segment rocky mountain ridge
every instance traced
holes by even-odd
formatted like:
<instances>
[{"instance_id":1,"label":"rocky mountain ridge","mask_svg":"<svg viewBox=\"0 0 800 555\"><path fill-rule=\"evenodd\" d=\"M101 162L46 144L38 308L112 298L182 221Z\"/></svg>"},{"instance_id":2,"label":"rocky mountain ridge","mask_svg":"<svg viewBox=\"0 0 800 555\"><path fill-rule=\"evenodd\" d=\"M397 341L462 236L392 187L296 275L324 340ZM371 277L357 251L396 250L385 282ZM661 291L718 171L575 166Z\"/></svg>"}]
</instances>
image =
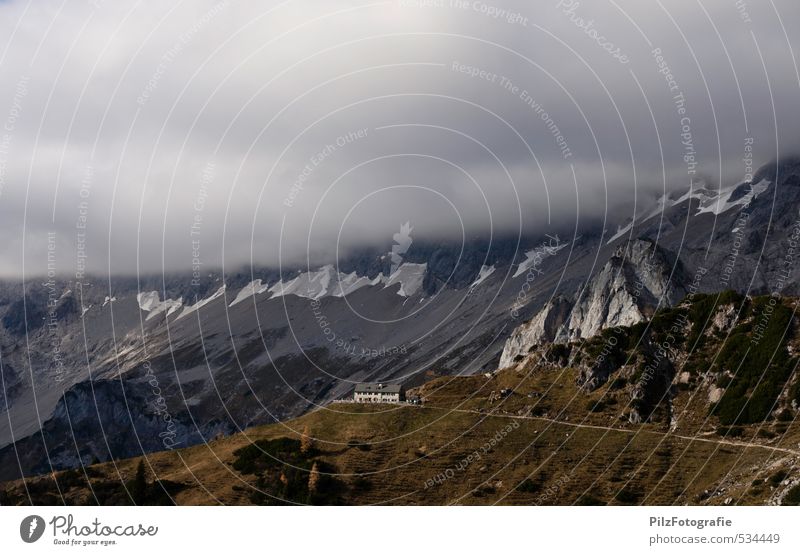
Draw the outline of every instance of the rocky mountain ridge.
<instances>
[{"instance_id":1,"label":"rocky mountain ridge","mask_svg":"<svg viewBox=\"0 0 800 555\"><path fill-rule=\"evenodd\" d=\"M476 375L509 364L545 342L564 345L601 336L608 330L645 321L660 307L674 306L686 293L734 289L746 294L797 294L799 269L786 258L793 237L800 234L800 162L791 158L762 167L750 183L740 184L712 198L707 185L703 194L675 194L614 238L599 230L581 230L580 237L477 240L465 246L415 241L392 273L392 254L359 253L332 267L253 271L225 275L208 273L197 287L179 276L101 279L92 285L66 283L0 284L0 343L4 389L0 399L7 417L0 419L0 470L5 478L32 474L163 449L165 429L175 445L189 445L255 425L292 418L349 394L355 382L380 380L415 386L437 375ZM613 371L599 366L582 369L580 380L589 390L601 386ZM74 415L86 431L77 447L70 421ZM72 398L105 405L94 412L70 402ZM27 454L21 466L17 453Z\"/></svg>"},{"instance_id":2,"label":"rocky mountain ridge","mask_svg":"<svg viewBox=\"0 0 800 555\"><path fill-rule=\"evenodd\" d=\"M574 340L590 338L609 328L634 325L649 318L659 306L671 306L685 295L685 273L680 263L652 241L637 239L617 248L600 271L571 299L561 297L548 301L544 308L533 319L514 330L506 342L499 364L501 368L510 365L517 356L526 354L529 349L543 343L567 343Z\"/></svg>"},{"instance_id":3,"label":"rocky mountain ridge","mask_svg":"<svg viewBox=\"0 0 800 555\"><path fill-rule=\"evenodd\" d=\"M609 328L590 338L539 346L503 370L483 375L437 377L410 390L423 404L375 405L337 403L280 424L256 427L197 446L151 454L0 485L0 504L335 504L692 505L800 504L800 480L795 472L800 459L800 430L797 417L800 399L800 338L794 312L798 298L763 296L747 297L731 291L716 294L697 294L634 325ZM136 474L146 474L146 487L130 487Z\"/></svg>"}]
</instances>

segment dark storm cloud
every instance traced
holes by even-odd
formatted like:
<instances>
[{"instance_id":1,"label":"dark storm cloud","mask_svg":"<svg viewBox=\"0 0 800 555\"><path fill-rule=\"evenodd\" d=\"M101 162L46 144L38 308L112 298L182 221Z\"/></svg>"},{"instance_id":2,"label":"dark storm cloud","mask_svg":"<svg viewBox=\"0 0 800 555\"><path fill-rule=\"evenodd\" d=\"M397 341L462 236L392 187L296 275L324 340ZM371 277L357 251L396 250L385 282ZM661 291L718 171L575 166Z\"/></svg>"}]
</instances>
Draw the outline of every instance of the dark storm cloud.
<instances>
[{"instance_id":1,"label":"dark storm cloud","mask_svg":"<svg viewBox=\"0 0 800 555\"><path fill-rule=\"evenodd\" d=\"M383 3L315 1L247 4L207 1L132 7L109 2L66 3L14 1L0 5L2 106L0 229L5 239L0 258L6 275L42 273L49 258L59 273L74 274L77 268L114 273L187 269L197 257L209 269L216 266L330 261L337 251L368 243L389 248L400 225L410 220L417 239L575 227L576 222L616 221L639 210L665 191L704 177L712 187L740 182L746 174L745 143L751 141L756 165L797 150L799 121L796 46L786 34L800 19L796 2L587 2L395 1Z\"/></svg>"}]
</instances>

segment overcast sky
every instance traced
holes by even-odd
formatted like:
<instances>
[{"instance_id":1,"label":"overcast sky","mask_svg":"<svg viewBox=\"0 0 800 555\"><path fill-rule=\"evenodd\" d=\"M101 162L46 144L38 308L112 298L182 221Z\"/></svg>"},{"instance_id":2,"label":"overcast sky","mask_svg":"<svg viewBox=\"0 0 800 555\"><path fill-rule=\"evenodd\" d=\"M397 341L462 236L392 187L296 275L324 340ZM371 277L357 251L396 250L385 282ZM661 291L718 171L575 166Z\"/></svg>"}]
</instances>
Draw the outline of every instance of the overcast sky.
<instances>
[{"instance_id":1,"label":"overcast sky","mask_svg":"<svg viewBox=\"0 0 800 555\"><path fill-rule=\"evenodd\" d=\"M800 5L794 0L737 3L732 0L537 2L434 0L373 2L352 0L143 2L12 0L0 3L0 233L0 271L4 277L42 273L49 258L57 273L73 277L81 260L91 272L131 273L188 270L196 258L207 268L262 264L328 263L352 246L367 243L390 250L393 235L408 220L416 240L574 227L576 222L618 220L670 188L687 187L692 176L718 188L742 181L747 175L745 143L751 141L754 166L798 150L800 139L800 82L796 65Z\"/></svg>"}]
</instances>

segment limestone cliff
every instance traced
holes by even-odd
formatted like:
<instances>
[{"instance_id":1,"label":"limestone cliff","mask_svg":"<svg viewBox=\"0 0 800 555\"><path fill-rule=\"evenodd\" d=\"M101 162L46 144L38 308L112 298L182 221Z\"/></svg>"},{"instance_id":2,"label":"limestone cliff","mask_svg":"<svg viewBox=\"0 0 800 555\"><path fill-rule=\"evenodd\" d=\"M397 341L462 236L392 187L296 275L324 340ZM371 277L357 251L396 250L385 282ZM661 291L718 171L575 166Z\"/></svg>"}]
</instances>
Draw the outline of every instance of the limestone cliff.
<instances>
[{"instance_id":1,"label":"limestone cliff","mask_svg":"<svg viewBox=\"0 0 800 555\"><path fill-rule=\"evenodd\" d=\"M563 343L593 337L604 329L622 326L629 326L647 320L659 306L671 306L685 296L683 268L678 261L667 252L648 240L637 239L624 246L619 247L604 266L571 300L559 298L549 302L534 318L515 329L507 341L500 362L500 368L512 365L516 357L526 354L531 347L548 342Z\"/></svg>"},{"instance_id":2,"label":"limestone cliff","mask_svg":"<svg viewBox=\"0 0 800 555\"><path fill-rule=\"evenodd\" d=\"M572 308L572 302L564 297L558 297L549 301L541 311L532 319L516 328L506 342L499 365L501 369L512 365L518 357L523 356L528 353L531 347L543 343L553 342L562 326L566 322Z\"/></svg>"}]
</instances>

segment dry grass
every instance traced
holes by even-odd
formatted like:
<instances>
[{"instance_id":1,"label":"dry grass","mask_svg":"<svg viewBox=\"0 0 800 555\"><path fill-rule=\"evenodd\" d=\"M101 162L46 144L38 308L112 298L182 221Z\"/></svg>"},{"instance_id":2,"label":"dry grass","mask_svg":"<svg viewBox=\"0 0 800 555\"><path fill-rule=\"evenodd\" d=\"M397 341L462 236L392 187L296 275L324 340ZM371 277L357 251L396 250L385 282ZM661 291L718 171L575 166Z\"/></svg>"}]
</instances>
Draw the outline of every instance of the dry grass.
<instances>
[{"instance_id":1,"label":"dry grass","mask_svg":"<svg viewBox=\"0 0 800 555\"><path fill-rule=\"evenodd\" d=\"M234 471L235 451L260 439L295 438L307 427L321 460L332 465L345 487L343 501L354 504L572 504L576 503L641 504L725 503L765 504L787 484L769 484L769 477L793 465L798 456L768 447L798 448L798 425L770 423L766 426L787 430L779 439L755 438L757 426L747 427L743 439L726 440L715 434L702 434L714 426L697 417L698 409L672 434L663 423L636 425L626 423L624 394L606 385L590 395L576 390L574 370L525 368L500 372L490 379L483 376L434 379L417 390L426 400L425 406L378 406L337 404L285 423L258 427L205 445L147 455L148 476L183 484L173 501L185 505L250 503L257 477ZM139 458L91 466L89 483L120 483L133 477ZM94 503L85 477L74 480L63 496L68 504ZM0 485L10 502L28 502L21 481ZM52 477L39 477L28 481L34 491L55 495ZM692 407L689 391L679 393L674 404L682 409ZM487 442L504 428L508 433L487 450ZM492 402L492 393L507 388L513 393ZM586 408L602 399L603 403L593 412Z\"/></svg>"}]
</instances>

